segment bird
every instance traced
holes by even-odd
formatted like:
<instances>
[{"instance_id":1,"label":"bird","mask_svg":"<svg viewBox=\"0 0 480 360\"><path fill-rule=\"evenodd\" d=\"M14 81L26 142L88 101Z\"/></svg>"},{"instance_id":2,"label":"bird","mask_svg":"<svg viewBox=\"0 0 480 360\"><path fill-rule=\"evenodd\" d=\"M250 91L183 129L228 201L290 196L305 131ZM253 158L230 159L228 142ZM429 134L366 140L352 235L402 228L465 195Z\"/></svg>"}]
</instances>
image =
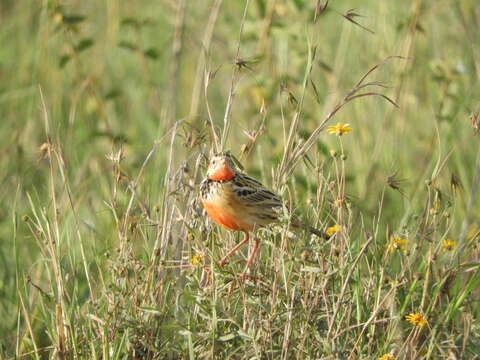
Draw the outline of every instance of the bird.
<instances>
[{"instance_id":1,"label":"bird","mask_svg":"<svg viewBox=\"0 0 480 360\"><path fill-rule=\"evenodd\" d=\"M218 262L219 267L228 263L228 258L236 252L239 248L250 240L250 233L257 229L278 221L283 209L284 203L280 196L266 188L262 183L242 172L239 163L229 151L215 153L211 158L207 170L205 179L200 183L200 199L206 212L213 221L224 228L235 231L243 231L244 239L235 246ZM253 236L253 245L241 278L245 278L248 270L254 261L260 245L257 238ZM325 239L329 239L325 233L312 227L303 225L298 219L293 218L291 222L294 227L304 228L314 234Z\"/></svg>"}]
</instances>

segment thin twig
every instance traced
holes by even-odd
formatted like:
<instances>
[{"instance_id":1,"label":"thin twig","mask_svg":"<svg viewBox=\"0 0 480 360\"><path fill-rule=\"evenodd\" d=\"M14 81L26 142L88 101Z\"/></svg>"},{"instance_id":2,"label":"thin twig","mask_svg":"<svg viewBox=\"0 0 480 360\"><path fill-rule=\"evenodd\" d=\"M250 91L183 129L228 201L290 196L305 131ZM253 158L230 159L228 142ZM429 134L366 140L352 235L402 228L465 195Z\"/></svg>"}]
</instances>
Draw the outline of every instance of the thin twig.
<instances>
[{"instance_id":1,"label":"thin twig","mask_svg":"<svg viewBox=\"0 0 480 360\"><path fill-rule=\"evenodd\" d=\"M231 81L229 93L225 112L223 122L223 129L220 146L223 151L228 137L230 125L230 115L235 94L235 90L234 90L236 83L237 75L239 71L239 67L234 65ZM243 31L250 0L245 0L245 6L243 16L241 21L239 34L236 53L235 62L239 59L240 50Z\"/></svg>"}]
</instances>

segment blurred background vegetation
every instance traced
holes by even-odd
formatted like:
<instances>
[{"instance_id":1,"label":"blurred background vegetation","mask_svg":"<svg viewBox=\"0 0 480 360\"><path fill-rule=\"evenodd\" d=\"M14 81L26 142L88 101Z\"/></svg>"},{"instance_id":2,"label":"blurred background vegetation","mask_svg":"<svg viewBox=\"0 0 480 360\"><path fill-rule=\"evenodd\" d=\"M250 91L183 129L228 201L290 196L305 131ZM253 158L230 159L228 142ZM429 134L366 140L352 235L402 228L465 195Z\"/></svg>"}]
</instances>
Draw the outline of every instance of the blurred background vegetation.
<instances>
[{"instance_id":1,"label":"blurred background vegetation","mask_svg":"<svg viewBox=\"0 0 480 360\"><path fill-rule=\"evenodd\" d=\"M301 0L199 1L75 1L5 1L0 2L0 184L0 355L46 358L59 351L58 310L53 258L59 261L65 288L65 311L72 320L90 321L94 313L101 318L103 293L110 291L109 272L124 235L133 242L131 259L148 262L157 240L148 223L134 236L136 225L145 224L143 215L166 212L167 197L174 197L182 215L182 188L172 189L171 183L181 171L184 186L194 189L204 173L205 157L213 144L207 122L210 114L217 131L221 134L226 106L233 83L234 92L226 147L239 157L248 172L277 190L284 185L275 178L275 170L284 155L284 133L303 98L296 143L300 145L369 69L391 56L403 56L385 62L369 78L386 86L378 90L398 103L398 108L377 96L358 99L344 106L331 122L349 123L353 129L342 141L345 160L346 192L354 208L349 228L359 237L361 224L374 224L382 213L376 250L382 253L390 232L413 238L415 234L408 226L430 210L449 220L438 231L438 239L450 237L460 244L454 255L438 258L438 262L478 263L478 240L471 240L468 249L462 247L478 230L479 139L470 123L479 110L480 45L478 41L480 6L476 0L331 1L323 12L318 11L325 2ZM312 218L316 214L308 208L317 191L318 179L312 168L320 168L326 178L335 172L329 150L342 151L336 136L323 133L287 182L297 205ZM179 256L195 252L199 241L195 229L192 237L171 237L168 243L183 250ZM66 341L67 346L100 351L88 330ZM164 356L185 356L194 347L173 341ZM471 299L468 311L479 335L478 300ZM119 358L132 353L125 339L114 337ZM313 48L317 49L307 86L303 87L307 64ZM54 255L46 244L48 238L56 238ZM90 274L97 302L93 300L86 274ZM129 215L128 232L121 228L125 214ZM326 227L334 218L316 219ZM122 163L112 161L122 148ZM130 212L129 202L134 191L137 197ZM391 263L397 269L405 265L401 259ZM165 261L174 259L174 250L165 255ZM152 149L152 155L141 172L142 165ZM409 274L419 271L412 263ZM195 350L196 357L209 356ZM220 254L228 247L220 244Z\"/></svg>"}]
</instances>

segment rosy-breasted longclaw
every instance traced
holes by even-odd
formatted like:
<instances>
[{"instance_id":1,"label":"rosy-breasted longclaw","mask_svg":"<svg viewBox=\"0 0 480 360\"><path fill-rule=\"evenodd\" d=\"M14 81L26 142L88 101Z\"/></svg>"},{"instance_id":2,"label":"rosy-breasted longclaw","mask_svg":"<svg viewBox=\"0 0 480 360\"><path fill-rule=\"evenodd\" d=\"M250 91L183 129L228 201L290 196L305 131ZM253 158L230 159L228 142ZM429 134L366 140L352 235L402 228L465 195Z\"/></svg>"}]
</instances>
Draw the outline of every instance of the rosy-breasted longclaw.
<instances>
[{"instance_id":1,"label":"rosy-breasted longclaw","mask_svg":"<svg viewBox=\"0 0 480 360\"><path fill-rule=\"evenodd\" d=\"M208 215L218 224L227 229L244 232L244 239L228 252L218 264L222 266L226 264L228 258L250 239L250 232L277 221L282 212L283 202L278 195L269 190L258 181L240 171L229 152L223 152L214 155L210 161L205 178L200 185L201 201ZM245 278L248 270L255 258L260 245L258 240L254 238L252 249L241 277ZM293 227L303 228L324 239L330 238L326 234L314 228L302 224L295 218L292 222Z\"/></svg>"}]
</instances>

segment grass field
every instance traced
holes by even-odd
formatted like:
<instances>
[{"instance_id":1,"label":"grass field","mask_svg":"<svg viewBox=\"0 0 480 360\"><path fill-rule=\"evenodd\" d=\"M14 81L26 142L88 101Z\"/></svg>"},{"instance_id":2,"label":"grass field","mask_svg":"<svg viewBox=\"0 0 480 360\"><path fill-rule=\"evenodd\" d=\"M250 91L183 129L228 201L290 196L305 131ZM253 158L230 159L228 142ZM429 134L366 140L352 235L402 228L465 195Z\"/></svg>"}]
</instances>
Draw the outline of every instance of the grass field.
<instances>
[{"instance_id":1,"label":"grass field","mask_svg":"<svg viewBox=\"0 0 480 360\"><path fill-rule=\"evenodd\" d=\"M0 359L480 359L480 192L480 44L480 5L477 0L345 1L315 1L299 0L117 1L3 0L0 5L0 265ZM294 213L309 224L332 234L329 242L288 228L292 214L286 211L280 224L255 232L263 245L250 280L236 282L247 255L247 247L233 256L231 263L221 269L215 264L243 235L221 229L207 218L198 199L198 187L217 140L219 148L231 150L249 173L288 200ZM328 126L347 122L353 130L340 136L326 132Z\"/></svg>"}]
</instances>

